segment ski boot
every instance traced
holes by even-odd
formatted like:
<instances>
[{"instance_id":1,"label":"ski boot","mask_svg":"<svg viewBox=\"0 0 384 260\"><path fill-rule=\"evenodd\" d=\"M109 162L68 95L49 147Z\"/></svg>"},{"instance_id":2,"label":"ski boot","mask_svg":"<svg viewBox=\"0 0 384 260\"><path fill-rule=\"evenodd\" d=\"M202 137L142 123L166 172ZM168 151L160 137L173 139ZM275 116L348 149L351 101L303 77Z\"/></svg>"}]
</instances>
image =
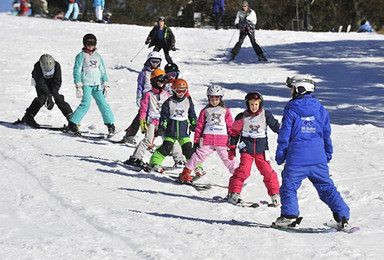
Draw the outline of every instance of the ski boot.
<instances>
[{"instance_id":1,"label":"ski boot","mask_svg":"<svg viewBox=\"0 0 384 260\"><path fill-rule=\"evenodd\" d=\"M127 160L123 162L124 164L138 167L143 168L147 166L147 164L145 162L138 158L134 158L133 156L129 156L131 157Z\"/></svg>"},{"instance_id":2,"label":"ski boot","mask_svg":"<svg viewBox=\"0 0 384 260\"><path fill-rule=\"evenodd\" d=\"M260 54L258 57L258 61L267 61L267 58L263 55L265 54Z\"/></svg>"},{"instance_id":3,"label":"ski boot","mask_svg":"<svg viewBox=\"0 0 384 260\"><path fill-rule=\"evenodd\" d=\"M280 215L282 216L277 218L275 222L274 222L271 224L278 227L287 228L298 228L298 226L300 223L302 219L301 217Z\"/></svg>"},{"instance_id":4,"label":"ski boot","mask_svg":"<svg viewBox=\"0 0 384 260\"><path fill-rule=\"evenodd\" d=\"M39 128L40 126L34 119L34 118L31 114L25 113L25 114L22 119L21 121L26 124L34 128Z\"/></svg>"},{"instance_id":5,"label":"ski boot","mask_svg":"<svg viewBox=\"0 0 384 260\"><path fill-rule=\"evenodd\" d=\"M241 204L243 201L240 196L240 193L229 193L226 198L227 198L228 202L234 205Z\"/></svg>"},{"instance_id":6,"label":"ski boot","mask_svg":"<svg viewBox=\"0 0 384 260\"><path fill-rule=\"evenodd\" d=\"M68 131L73 133L76 134L80 134L80 133L79 129L77 125L71 121L68 121L67 131L68 129Z\"/></svg>"},{"instance_id":7,"label":"ski boot","mask_svg":"<svg viewBox=\"0 0 384 260\"><path fill-rule=\"evenodd\" d=\"M183 170L183 172L179 175L178 180L183 183L187 182L191 182L192 181L192 177L190 176L191 172L191 170L185 167Z\"/></svg>"},{"instance_id":8,"label":"ski boot","mask_svg":"<svg viewBox=\"0 0 384 260\"><path fill-rule=\"evenodd\" d=\"M126 143L134 145L138 144L137 143L134 136L125 135L122 139L122 140L119 141L119 143Z\"/></svg>"},{"instance_id":9,"label":"ski boot","mask_svg":"<svg viewBox=\"0 0 384 260\"><path fill-rule=\"evenodd\" d=\"M353 227L349 224L347 219L345 218L347 217L342 217L341 221L337 222L337 227L338 229L348 233L351 229Z\"/></svg>"},{"instance_id":10,"label":"ski boot","mask_svg":"<svg viewBox=\"0 0 384 260\"><path fill-rule=\"evenodd\" d=\"M114 124L106 124L106 125L108 129L108 135L109 137L114 135L115 133L115 128Z\"/></svg>"},{"instance_id":11,"label":"ski boot","mask_svg":"<svg viewBox=\"0 0 384 260\"><path fill-rule=\"evenodd\" d=\"M201 177L206 174L206 173L202 167L201 166L197 166L195 169L195 176L199 178L200 177Z\"/></svg>"},{"instance_id":12,"label":"ski boot","mask_svg":"<svg viewBox=\"0 0 384 260\"><path fill-rule=\"evenodd\" d=\"M180 168L184 167L185 163L185 162L181 160L179 161L175 161L174 166L172 167L176 168Z\"/></svg>"},{"instance_id":13,"label":"ski boot","mask_svg":"<svg viewBox=\"0 0 384 260\"><path fill-rule=\"evenodd\" d=\"M150 165L151 169L152 170L159 173L163 173L164 171L164 170L160 165L154 164L155 165Z\"/></svg>"},{"instance_id":14,"label":"ski boot","mask_svg":"<svg viewBox=\"0 0 384 260\"><path fill-rule=\"evenodd\" d=\"M279 194L275 194L271 196L272 203L274 207L277 207L281 205L280 195Z\"/></svg>"}]
</instances>

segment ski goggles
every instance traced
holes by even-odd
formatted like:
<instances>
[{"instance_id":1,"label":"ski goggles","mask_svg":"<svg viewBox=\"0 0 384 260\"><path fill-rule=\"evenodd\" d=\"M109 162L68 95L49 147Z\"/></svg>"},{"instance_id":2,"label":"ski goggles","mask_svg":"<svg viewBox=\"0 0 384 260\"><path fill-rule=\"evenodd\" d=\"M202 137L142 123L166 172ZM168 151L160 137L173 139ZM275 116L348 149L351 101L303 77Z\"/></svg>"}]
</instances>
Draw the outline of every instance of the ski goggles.
<instances>
[{"instance_id":1,"label":"ski goggles","mask_svg":"<svg viewBox=\"0 0 384 260\"><path fill-rule=\"evenodd\" d=\"M160 59L150 59L149 63L153 66L154 65L160 65L161 61Z\"/></svg>"},{"instance_id":2,"label":"ski goggles","mask_svg":"<svg viewBox=\"0 0 384 260\"><path fill-rule=\"evenodd\" d=\"M158 75L160 76L156 77L156 82L164 83L168 80L167 79L166 75Z\"/></svg>"},{"instance_id":3,"label":"ski goggles","mask_svg":"<svg viewBox=\"0 0 384 260\"><path fill-rule=\"evenodd\" d=\"M178 72L174 71L172 71L167 73L166 73L168 80L172 80L178 77Z\"/></svg>"},{"instance_id":4,"label":"ski goggles","mask_svg":"<svg viewBox=\"0 0 384 260\"><path fill-rule=\"evenodd\" d=\"M92 40L88 41L86 41L85 45L88 46L96 46L96 41Z\"/></svg>"},{"instance_id":5,"label":"ski goggles","mask_svg":"<svg viewBox=\"0 0 384 260\"><path fill-rule=\"evenodd\" d=\"M43 77L47 79L49 79L53 77L55 71L53 67L51 70L47 71L43 70L42 73L43 71Z\"/></svg>"},{"instance_id":6,"label":"ski goggles","mask_svg":"<svg viewBox=\"0 0 384 260\"><path fill-rule=\"evenodd\" d=\"M309 83L313 85L315 88L316 86L316 82L310 79L295 79L288 77L287 76L286 82L286 86L290 88L292 88L292 86L296 86L299 83Z\"/></svg>"},{"instance_id":7,"label":"ski goggles","mask_svg":"<svg viewBox=\"0 0 384 260\"><path fill-rule=\"evenodd\" d=\"M173 91L177 94L181 94L185 95L187 92L188 91L187 88L174 88Z\"/></svg>"}]
</instances>

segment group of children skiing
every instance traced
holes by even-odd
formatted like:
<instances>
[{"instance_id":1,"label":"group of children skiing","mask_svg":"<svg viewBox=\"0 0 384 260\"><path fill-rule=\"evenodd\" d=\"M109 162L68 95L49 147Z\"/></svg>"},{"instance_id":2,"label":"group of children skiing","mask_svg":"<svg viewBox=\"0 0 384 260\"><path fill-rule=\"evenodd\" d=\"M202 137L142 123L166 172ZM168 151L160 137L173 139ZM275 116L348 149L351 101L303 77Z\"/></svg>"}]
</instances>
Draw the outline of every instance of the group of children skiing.
<instances>
[{"instance_id":1,"label":"group of children skiing","mask_svg":"<svg viewBox=\"0 0 384 260\"><path fill-rule=\"evenodd\" d=\"M310 75L299 75L288 79L286 84L291 90L291 99L285 107L281 126L269 110L264 109L264 98L260 92L247 93L245 97L245 110L237 115L234 120L224 101L224 89L218 85L210 85L207 89L207 104L197 117L187 81L179 77L179 67L171 61L164 66L165 71L161 69L162 56L155 50L149 53L138 78L136 101L139 108L138 112L122 141L135 144L134 138L139 128L145 135L125 164L140 167L148 167L157 172L163 173L162 161L171 153L177 166L185 167L180 171L179 181L186 183L194 181L192 175L201 176L205 174L201 163L215 150L231 174L229 181L227 201L236 205L242 203L241 192L245 181L250 175L253 161L263 177L263 181L274 206L281 206L281 216L273 223L282 227L297 227L300 223L297 193L303 179L308 178L317 189L320 199L329 206L340 229L349 229L349 209L330 178L327 164L332 158L332 148L330 122L328 113L318 100L311 95L317 85ZM61 72L60 65L50 54L44 54L35 65L32 75L38 96L26 111L22 121L34 127L39 126L33 118L44 104L50 109L56 103L68 121L68 131L81 135L78 126L90 107L91 96L94 98L110 135L115 134L114 116L105 99L110 87L103 59L97 51L97 40L94 34L86 34L83 38L83 49L75 58L73 74L77 97L82 98L79 106L74 112L58 92L61 85ZM282 174L282 184L280 188L278 178L270 163L267 131L268 127L278 134L276 158L277 165L286 164ZM156 137L161 137L163 142L154 152L148 163L143 162L144 153ZM237 149L240 153L240 164L235 158ZM194 132L193 144L190 138L190 132Z\"/></svg>"}]
</instances>

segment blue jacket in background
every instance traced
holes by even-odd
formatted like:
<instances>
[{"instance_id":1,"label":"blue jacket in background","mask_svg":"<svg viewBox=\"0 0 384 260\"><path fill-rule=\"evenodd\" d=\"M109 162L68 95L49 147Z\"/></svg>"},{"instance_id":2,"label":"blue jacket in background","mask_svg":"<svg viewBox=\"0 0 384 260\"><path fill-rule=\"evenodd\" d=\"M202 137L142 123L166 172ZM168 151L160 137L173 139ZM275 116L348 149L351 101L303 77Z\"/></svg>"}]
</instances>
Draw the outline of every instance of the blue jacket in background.
<instances>
[{"instance_id":1,"label":"blue jacket in background","mask_svg":"<svg viewBox=\"0 0 384 260\"><path fill-rule=\"evenodd\" d=\"M327 111L318 100L311 95L307 94L299 97L288 102L284 109L282 122L277 141L278 143L275 160L279 166L286 160L286 165L309 165L329 162L332 158L333 149L332 142L330 137L331 133L331 129L329 115Z\"/></svg>"},{"instance_id":2,"label":"blue jacket in background","mask_svg":"<svg viewBox=\"0 0 384 260\"><path fill-rule=\"evenodd\" d=\"M224 14L225 10L225 7L224 0L213 0L212 7L212 12L215 13L220 13Z\"/></svg>"}]
</instances>

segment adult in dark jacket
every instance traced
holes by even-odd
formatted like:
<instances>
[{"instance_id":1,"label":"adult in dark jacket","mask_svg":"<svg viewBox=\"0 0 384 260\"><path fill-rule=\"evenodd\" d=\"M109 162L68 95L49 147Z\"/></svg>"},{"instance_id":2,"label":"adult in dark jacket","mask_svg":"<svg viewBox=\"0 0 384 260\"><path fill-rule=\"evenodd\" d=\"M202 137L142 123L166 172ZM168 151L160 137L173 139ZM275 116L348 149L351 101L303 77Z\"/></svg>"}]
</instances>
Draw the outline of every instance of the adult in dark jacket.
<instances>
[{"instance_id":1,"label":"adult in dark jacket","mask_svg":"<svg viewBox=\"0 0 384 260\"><path fill-rule=\"evenodd\" d=\"M217 30L218 30L222 20L222 16L224 16L225 12L225 5L224 0L213 0L212 5L212 10L214 21L216 31Z\"/></svg>"},{"instance_id":2,"label":"adult in dark jacket","mask_svg":"<svg viewBox=\"0 0 384 260\"><path fill-rule=\"evenodd\" d=\"M165 57L168 63L173 63L172 59L169 54L169 50L175 51L176 50L175 45L175 39L174 35L172 31L165 23L165 18L162 16L160 16L157 23L150 32L145 42L146 45L149 44L149 48L153 46L155 46L153 50L158 52L162 49L163 49Z\"/></svg>"},{"instance_id":3,"label":"adult in dark jacket","mask_svg":"<svg viewBox=\"0 0 384 260\"><path fill-rule=\"evenodd\" d=\"M297 195L297 191L300 187L303 180L307 178L310 180L316 189L321 200L328 205L340 229L346 229L350 228L348 221L350 215L350 211L334 184L329 174L328 164L332 158L333 148L331 138L331 129L329 115L327 111L321 104L318 99L314 98L311 94L315 89L316 84L310 75L298 75L287 79L287 86L291 88L291 94L292 98L285 107L281 126L277 140L278 144L276 152L276 163L280 165L285 162L285 166L282 175L282 185L280 188L281 204L282 202L281 215L274 224L284 227L294 227L300 223L298 200Z\"/></svg>"},{"instance_id":4,"label":"adult in dark jacket","mask_svg":"<svg viewBox=\"0 0 384 260\"><path fill-rule=\"evenodd\" d=\"M61 67L59 62L55 61L51 55L47 54L43 54L40 58L38 62L35 63L34 68L32 72L32 84L36 87L37 96L32 102L30 106L26 110L26 112L21 121L33 127L39 127L39 124L33 119L39 111L44 104L49 110L53 109L55 102L62 113L68 120L73 111L68 103L64 99L63 95L59 94L59 90L61 86L62 82L62 78Z\"/></svg>"}]
</instances>

